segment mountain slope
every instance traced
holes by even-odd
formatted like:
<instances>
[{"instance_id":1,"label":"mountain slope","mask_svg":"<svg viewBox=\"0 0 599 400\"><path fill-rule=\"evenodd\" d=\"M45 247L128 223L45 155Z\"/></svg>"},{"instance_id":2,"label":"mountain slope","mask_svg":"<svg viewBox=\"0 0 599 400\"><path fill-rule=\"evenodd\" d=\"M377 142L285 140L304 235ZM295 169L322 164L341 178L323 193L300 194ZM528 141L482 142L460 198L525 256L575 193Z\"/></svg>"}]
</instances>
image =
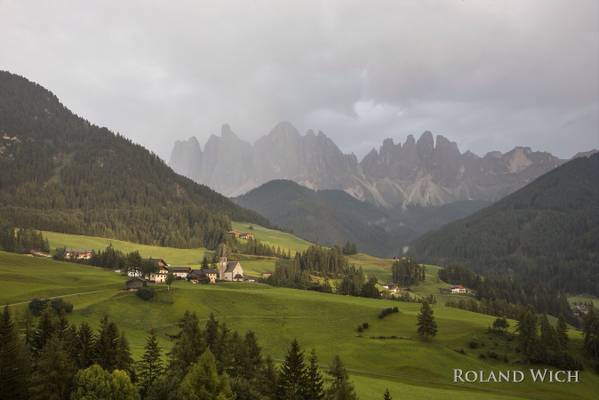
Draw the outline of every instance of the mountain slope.
<instances>
[{"instance_id":1,"label":"mountain slope","mask_svg":"<svg viewBox=\"0 0 599 400\"><path fill-rule=\"evenodd\" d=\"M415 241L410 252L428 261L440 263L453 262L463 262L488 275L510 275L540 280L562 290L599 294L599 153L588 157L579 157L542 176L530 184L509 196L469 217L450 224Z\"/></svg>"},{"instance_id":2,"label":"mountain slope","mask_svg":"<svg viewBox=\"0 0 599 400\"><path fill-rule=\"evenodd\" d=\"M353 154L344 154L325 133L309 131L303 136L288 122L276 124L269 134L257 140L253 145L238 138L227 125L223 126L221 136L211 136L203 151L196 138L176 142L169 163L178 172L229 196L237 196L273 179L288 179L315 190L330 189L343 190L358 199L385 208L416 206L426 207L437 206L465 200L495 201L529 183L537 177L564 162L548 153L534 151L525 147L517 147L508 153L490 152L482 158L470 152L461 153L455 143L439 135L435 138L430 132L424 132L417 141L411 134L403 144L386 139L378 151L374 149L359 162Z\"/></svg>"},{"instance_id":3,"label":"mountain slope","mask_svg":"<svg viewBox=\"0 0 599 400\"><path fill-rule=\"evenodd\" d=\"M405 209L388 210L358 200L343 191L337 190L321 190L315 191L288 180L273 180L245 194L234 199L236 203L264 215L273 223L288 230L292 230L297 235L307 240L329 245L342 245L348 240L357 244L360 251L380 256L392 256L400 253L403 246L420 234L478 210L488 203L472 202L460 202L439 207L412 207Z\"/></svg>"},{"instance_id":4,"label":"mountain slope","mask_svg":"<svg viewBox=\"0 0 599 400\"><path fill-rule=\"evenodd\" d=\"M56 96L44 88L22 77L0 70L0 216L3 221L17 225L64 232L102 235L140 242L182 247L204 245L213 247L230 225L229 218L268 224L265 219L253 212L241 208L226 198L208 188L176 174L155 155L119 135L94 125L72 113L60 103Z\"/></svg>"}]
</instances>

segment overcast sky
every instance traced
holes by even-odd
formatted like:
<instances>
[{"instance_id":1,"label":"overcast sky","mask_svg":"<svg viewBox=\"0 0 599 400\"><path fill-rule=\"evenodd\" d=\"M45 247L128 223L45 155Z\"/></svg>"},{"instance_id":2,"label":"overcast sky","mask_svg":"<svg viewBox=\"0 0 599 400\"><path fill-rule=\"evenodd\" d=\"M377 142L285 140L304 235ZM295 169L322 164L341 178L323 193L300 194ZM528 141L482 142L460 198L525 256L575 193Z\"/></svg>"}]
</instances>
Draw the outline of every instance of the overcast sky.
<instances>
[{"instance_id":1,"label":"overcast sky","mask_svg":"<svg viewBox=\"0 0 599 400\"><path fill-rule=\"evenodd\" d=\"M403 141L407 135L429 130L457 141L463 151L470 149L479 154L526 145L564 157L599 146L599 0L553 0L349 1L242 1L60 1L0 0L0 68L25 76L53 91L71 110L93 122L124 134L168 159L174 140L196 136L202 144L227 121L239 136L250 141L266 133L280 120L290 121L301 130L322 130L346 152L362 155L388 137Z\"/></svg>"}]
</instances>

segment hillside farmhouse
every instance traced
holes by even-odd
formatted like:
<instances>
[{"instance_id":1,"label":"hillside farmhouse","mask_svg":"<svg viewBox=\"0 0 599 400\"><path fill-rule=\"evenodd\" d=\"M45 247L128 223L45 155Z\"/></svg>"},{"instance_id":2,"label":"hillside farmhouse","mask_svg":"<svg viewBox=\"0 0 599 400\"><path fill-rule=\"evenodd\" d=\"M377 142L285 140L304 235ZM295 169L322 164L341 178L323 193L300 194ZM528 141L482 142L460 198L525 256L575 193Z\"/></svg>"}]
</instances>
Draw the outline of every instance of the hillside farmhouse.
<instances>
[{"instance_id":1,"label":"hillside farmhouse","mask_svg":"<svg viewBox=\"0 0 599 400\"><path fill-rule=\"evenodd\" d=\"M94 250L65 248L64 257L65 260L76 261L88 260L92 258L93 255L93 251Z\"/></svg>"},{"instance_id":2,"label":"hillside farmhouse","mask_svg":"<svg viewBox=\"0 0 599 400\"><path fill-rule=\"evenodd\" d=\"M453 294L467 294L468 292L468 290L462 285L454 285L450 288L450 292Z\"/></svg>"},{"instance_id":3,"label":"hillside farmhouse","mask_svg":"<svg viewBox=\"0 0 599 400\"><path fill-rule=\"evenodd\" d=\"M244 273L243 269L241 265L238 261L228 261L226 257L223 257L218 264L219 278L220 280L229 281L243 281L244 277Z\"/></svg>"}]
</instances>

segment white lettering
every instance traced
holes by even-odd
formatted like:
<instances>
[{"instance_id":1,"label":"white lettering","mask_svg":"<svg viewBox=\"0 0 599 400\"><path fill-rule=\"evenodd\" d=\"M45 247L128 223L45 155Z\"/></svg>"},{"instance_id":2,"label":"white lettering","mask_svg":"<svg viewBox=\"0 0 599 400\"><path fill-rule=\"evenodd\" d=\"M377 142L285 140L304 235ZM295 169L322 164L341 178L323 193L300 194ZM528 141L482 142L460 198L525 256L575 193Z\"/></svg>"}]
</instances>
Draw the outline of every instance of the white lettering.
<instances>
[{"instance_id":1,"label":"white lettering","mask_svg":"<svg viewBox=\"0 0 599 400\"><path fill-rule=\"evenodd\" d=\"M568 383L573 382L579 383L579 371L577 370L573 371L569 370L568 372L567 370L568 376Z\"/></svg>"},{"instance_id":2,"label":"white lettering","mask_svg":"<svg viewBox=\"0 0 599 400\"><path fill-rule=\"evenodd\" d=\"M478 376L476 371L470 370L465 373L465 380L469 383L473 383L477 381ZM481 370L481 374L482 376L482 372Z\"/></svg>"},{"instance_id":3,"label":"white lettering","mask_svg":"<svg viewBox=\"0 0 599 400\"><path fill-rule=\"evenodd\" d=\"M524 372L517 370L516 370L512 372L512 382L519 383L523 382L525 377Z\"/></svg>"},{"instance_id":4,"label":"white lettering","mask_svg":"<svg viewBox=\"0 0 599 400\"><path fill-rule=\"evenodd\" d=\"M508 382L510 381L509 372L511 371L507 370L509 371L499 371L499 382Z\"/></svg>"},{"instance_id":5,"label":"white lettering","mask_svg":"<svg viewBox=\"0 0 599 400\"><path fill-rule=\"evenodd\" d=\"M539 382L544 382L545 378L546 375L548 371L547 369L541 370L536 370L530 369L531 378L532 377L534 382L541 381Z\"/></svg>"},{"instance_id":6,"label":"white lettering","mask_svg":"<svg viewBox=\"0 0 599 400\"><path fill-rule=\"evenodd\" d=\"M461 382L465 382L462 376L463 371L460 369L454 369L454 376L453 381L454 383L458 382L458 378Z\"/></svg>"}]
</instances>

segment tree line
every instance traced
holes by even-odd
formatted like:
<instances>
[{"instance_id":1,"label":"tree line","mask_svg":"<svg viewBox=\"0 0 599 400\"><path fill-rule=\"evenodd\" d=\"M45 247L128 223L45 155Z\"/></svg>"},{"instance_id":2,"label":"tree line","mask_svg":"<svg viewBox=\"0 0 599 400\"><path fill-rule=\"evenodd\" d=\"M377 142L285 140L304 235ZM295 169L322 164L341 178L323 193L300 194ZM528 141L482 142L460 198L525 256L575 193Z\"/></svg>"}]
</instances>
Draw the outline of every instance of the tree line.
<instances>
[{"instance_id":1,"label":"tree line","mask_svg":"<svg viewBox=\"0 0 599 400\"><path fill-rule=\"evenodd\" d=\"M475 290L475 297L482 302L478 306L473 302L448 302L447 305L467 309L472 311L517 319L530 305L539 313L546 313L557 317L562 316L571 324L579 326L580 322L574 314L564 292L551 288L538 279L524 281L509 277L483 277L461 265L450 265L439 271L439 278L447 283L464 285Z\"/></svg>"},{"instance_id":2,"label":"tree line","mask_svg":"<svg viewBox=\"0 0 599 400\"><path fill-rule=\"evenodd\" d=\"M41 232L29 228L18 229L11 226L4 225L0 227L0 250L17 253L28 253L31 251L50 252L50 246L48 241Z\"/></svg>"},{"instance_id":3,"label":"tree line","mask_svg":"<svg viewBox=\"0 0 599 400\"><path fill-rule=\"evenodd\" d=\"M141 360L133 361L126 336L105 316L96 332L84 321L78 326L69 323L63 314L55 312L49 307L44 311L35 325L26 325L24 339L20 335L9 309L5 307L0 318L0 379L2 383L0 399L23 400L51 399L56 400L86 400L90 399L129 400L147 399L156 400L238 399L257 400L358 400L346 369L338 356L334 358L327 372L322 374L316 354L313 350L306 356L296 339L290 344L287 354L279 368L271 358L263 355L255 334L251 330L242 335L218 321L211 315L202 328L196 313L186 312L178 323L178 333L170 336L173 341L172 349L164 357L155 332L149 333Z\"/></svg>"},{"instance_id":4,"label":"tree line","mask_svg":"<svg viewBox=\"0 0 599 400\"><path fill-rule=\"evenodd\" d=\"M394 261L392 265L392 281L402 286L410 286L425 280L425 267L415 262L412 258L406 257L402 257Z\"/></svg>"}]
</instances>

